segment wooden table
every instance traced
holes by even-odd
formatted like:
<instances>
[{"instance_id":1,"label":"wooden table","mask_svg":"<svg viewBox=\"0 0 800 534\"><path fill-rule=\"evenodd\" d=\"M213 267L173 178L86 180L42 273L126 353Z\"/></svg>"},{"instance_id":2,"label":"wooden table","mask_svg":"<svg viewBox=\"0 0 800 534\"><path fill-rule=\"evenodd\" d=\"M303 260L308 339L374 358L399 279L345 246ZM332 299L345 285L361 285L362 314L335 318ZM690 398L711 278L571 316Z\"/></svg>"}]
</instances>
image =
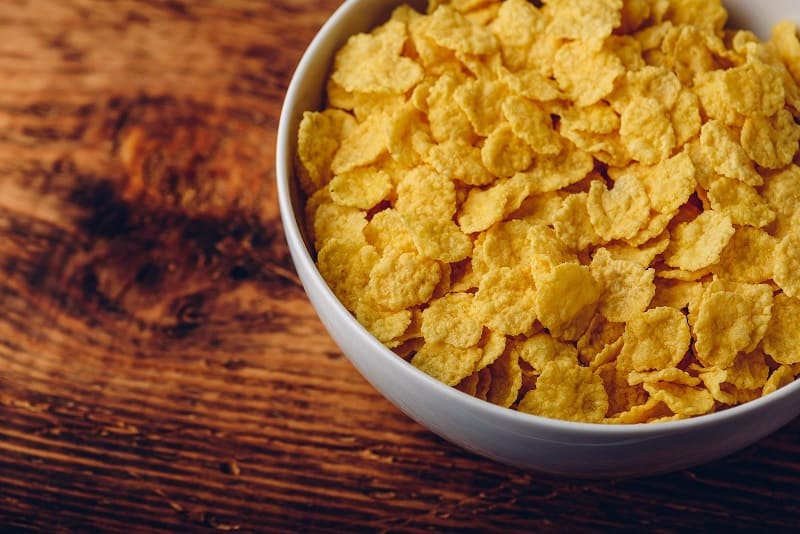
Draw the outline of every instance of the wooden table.
<instances>
[{"instance_id":1,"label":"wooden table","mask_svg":"<svg viewBox=\"0 0 800 534\"><path fill-rule=\"evenodd\" d=\"M273 170L275 135L283 93L303 49L338 2L223 0L2 0L0 12L0 530L58 532L221 531L407 531L423 529L470 531L548 531L633 528L653 532L682 528L787 530L800 523L800 420L736 456L687 471L645 479L591 482L561 479L508 468L473 455L442 441L398 412L359 376L323 330L293 272L279 222Z\"/></svg>"}]
</instances>

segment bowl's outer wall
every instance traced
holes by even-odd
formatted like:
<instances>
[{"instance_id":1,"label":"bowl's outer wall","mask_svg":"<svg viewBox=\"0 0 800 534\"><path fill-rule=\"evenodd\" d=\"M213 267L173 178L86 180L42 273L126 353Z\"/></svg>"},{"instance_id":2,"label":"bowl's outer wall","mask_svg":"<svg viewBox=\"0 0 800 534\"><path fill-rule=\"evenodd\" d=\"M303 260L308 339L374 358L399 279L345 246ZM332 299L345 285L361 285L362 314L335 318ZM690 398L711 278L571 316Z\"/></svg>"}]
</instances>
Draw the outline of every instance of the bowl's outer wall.
<instances>
[{"instance_id":1,"label":"bowl's outer wall","mask_svg":"<svg viewBox=\"0 0 800 534\"><path fill-rule=\"evenodd\" d=\"M362 0L349 0L332 16L312 43L301 61L288 92L279 127L277 158L278 184L281 214L292 258L310 300L333 339L365 379L410 417L439 435L469 450L514 466L570 476L589 477L633 476L675 470L715 459L740 449L783 426L800 412L800 383L795 383L770 396L769 402L756 401L723 413L683 422L654 425L616 426L573 424L533 417L496 407L441 384L390 352L357 323L331 292L316 270L302 225L303 203L294 176L297 128L304 110L319 109L333 54L351 34L370 29L387 18L393 7L402 3ZM774 20L800 14L800 0L773 0L755 7L749 0L729 0L734 22L744 19L743 13L756 12L755 29L763 38ZM416 2L417 9L426 2Z\"/></svg>"}]
</instances>

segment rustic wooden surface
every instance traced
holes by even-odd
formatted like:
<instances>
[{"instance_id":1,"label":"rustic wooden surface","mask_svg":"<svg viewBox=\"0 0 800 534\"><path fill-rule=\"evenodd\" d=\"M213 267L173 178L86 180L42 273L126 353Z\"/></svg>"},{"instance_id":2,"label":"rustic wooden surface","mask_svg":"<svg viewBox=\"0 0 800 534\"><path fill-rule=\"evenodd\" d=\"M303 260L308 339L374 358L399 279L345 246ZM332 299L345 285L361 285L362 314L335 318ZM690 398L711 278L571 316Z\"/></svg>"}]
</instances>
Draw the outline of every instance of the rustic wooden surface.
<instances>
[{"instance_id":1,"label":"rustic wooden surface","mask_svg":"<svg viewBox=\"0 0 800 534\"><path fill-rule=\"evenodd\" d=\"M338 2L222 0L3 0L0 4L0 530L56 532L237 531L552 531L632 528L651 532L679 529L788 530L800 523L800 420L730 459L682 472L645 479L591 482L560 479L511 469L463 452L410 421L364 382L324 332L295 277L282 236L273 183L274 141L282 95L303 48Z\"/></svg>"}]
</instances>

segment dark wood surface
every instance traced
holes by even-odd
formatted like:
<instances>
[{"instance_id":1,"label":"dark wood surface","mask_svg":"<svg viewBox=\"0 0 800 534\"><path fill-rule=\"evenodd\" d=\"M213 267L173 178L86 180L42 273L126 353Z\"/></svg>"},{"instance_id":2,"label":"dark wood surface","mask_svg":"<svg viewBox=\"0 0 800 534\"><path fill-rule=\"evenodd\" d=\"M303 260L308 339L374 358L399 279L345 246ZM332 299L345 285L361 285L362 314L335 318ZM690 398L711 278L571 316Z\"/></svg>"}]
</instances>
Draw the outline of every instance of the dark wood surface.
<instances>
[{"instance_id":1,"label":"dark wood surface","mask_svg":"<svg viewBox=\"0 0 800 534\"><path fill-rule=\"evenodd\" d=\"M0 4L0 530L53 532L374 531L571 531L626 528L645 531L690 529L789 530L800 523L800 420L734 457L686 471L643 479L607 481L566 480L508 468L455 448L406 418L358 375L323 330L293 272L279 223L273 169L275 135L282 97L301 52L337 2L218 0L3 0Z\"/></svg>"}]
</instances>

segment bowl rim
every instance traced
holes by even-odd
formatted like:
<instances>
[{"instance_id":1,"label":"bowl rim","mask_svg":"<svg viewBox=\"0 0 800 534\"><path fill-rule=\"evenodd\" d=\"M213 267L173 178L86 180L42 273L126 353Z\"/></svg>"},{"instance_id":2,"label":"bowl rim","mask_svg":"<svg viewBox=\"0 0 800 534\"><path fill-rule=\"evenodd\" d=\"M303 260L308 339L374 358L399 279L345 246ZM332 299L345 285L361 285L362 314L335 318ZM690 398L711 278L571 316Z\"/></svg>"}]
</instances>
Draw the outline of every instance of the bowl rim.
<instances>
[{"instance_id":1,"label":"bowl rim","mask_svg":"<svg viewBox=\"0 0 800 534\"><path fill-rule=\"evenodd\" d=\"M496 423L512 425L516 428L534 429L541 427L557 432L608 438L639 439L667 433L682 433L701 427L725 423L765 409L792 396L800 396L800 378L765 396L715 412L682 419L655 423L585 423L549 418L502 407L472 396L441 382L420 370L381 343L345 308L322 277L313 260L299 222L304 214L295 212L290 182L296 179L294 167L293 137L297 134L290 125L306 109L298 109L298 96L315 59L328 44L329 35L351 16L361 0L346 0L325 22L313 37L300 59L285 93L279 119L275 158L279 209L285 236L289 245L293 261L307 292L309 284L318 291L325 304L368 344L370 350L376 353L406 379L415 380L434 390L436 394L456 403L465 404L469 409L492 418ZM353 363L350 356L344 355Z\"/></svg>"}]
</instances>

